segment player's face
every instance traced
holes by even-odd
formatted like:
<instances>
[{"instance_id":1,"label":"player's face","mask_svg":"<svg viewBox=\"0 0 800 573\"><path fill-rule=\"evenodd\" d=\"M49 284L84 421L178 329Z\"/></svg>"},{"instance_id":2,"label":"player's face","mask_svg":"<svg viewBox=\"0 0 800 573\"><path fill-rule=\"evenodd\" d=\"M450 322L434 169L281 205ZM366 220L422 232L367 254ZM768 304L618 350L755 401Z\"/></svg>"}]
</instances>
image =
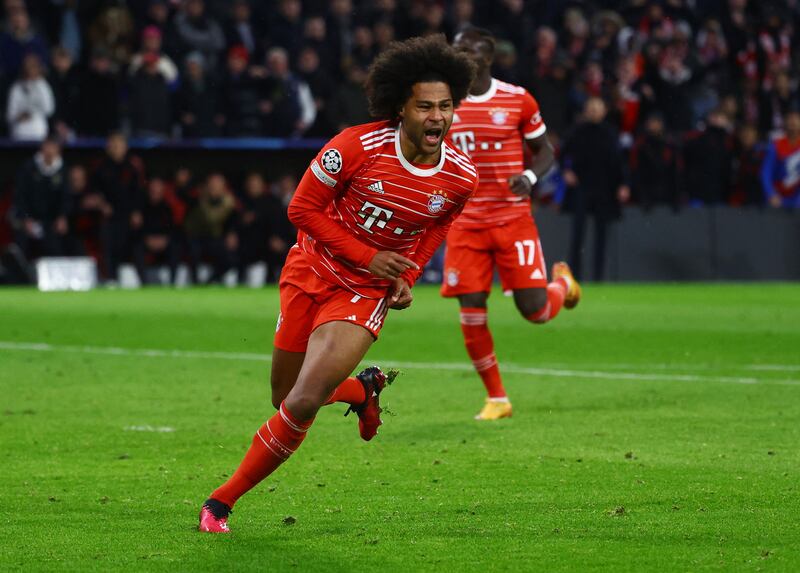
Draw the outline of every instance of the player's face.
<instances>
[{"instance_id":1,"label":"player's face","mask_svg":"<svg viewBox=\"0 0 800 573\"><path fill-rule=\"evenodd\" d=\"M446 83L438 81L420 82L413 85L411 97L407 100L400 113L405 134L421 155L429 155L438 154L442 142L452 123L453 117L453 102L450 88Z\"/></svg>"},{"instance_id":2,"label":"player's face","mask_svg":"<svg viewBox=\"0 0 800 573\"><path fill-rule=\"evenodd\" d=\"M491 66L493 58L486 42L478 36L467 33L460 33L455 38L453 44L454 48L468 56L476 66L479 72Z\"/></svg>"}]
</instances>

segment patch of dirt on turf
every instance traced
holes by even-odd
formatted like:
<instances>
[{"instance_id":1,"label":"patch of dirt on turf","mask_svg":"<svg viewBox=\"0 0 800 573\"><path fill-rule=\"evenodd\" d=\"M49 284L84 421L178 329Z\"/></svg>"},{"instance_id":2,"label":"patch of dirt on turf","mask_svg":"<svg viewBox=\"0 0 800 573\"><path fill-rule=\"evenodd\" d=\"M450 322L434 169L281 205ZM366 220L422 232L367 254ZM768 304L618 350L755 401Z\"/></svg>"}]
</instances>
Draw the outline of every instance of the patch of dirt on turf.
<instances>
[{"instance_id":1,"label":"patch of dirt on turf","mask_svg":"<svg viewBox=\"0 0 800 573\"><path fill-rule=\"evenodd\" d=\"M608 515L617 517L618 516L622 516L626 515L626 510L624 506L617 506L612 510L608 512Z\"/></svg>"},{"instance_id":2,"label":"patch of dirt on turf","mask_svg":"<svg viewBox=\"0 0 800 573\"><path fill-rule=\"evenodd\" d=\"M294 525L297 521L295 517L291 516L287 516L283 518L282 523L285 525Z\"/></svg>"}]
</instances>

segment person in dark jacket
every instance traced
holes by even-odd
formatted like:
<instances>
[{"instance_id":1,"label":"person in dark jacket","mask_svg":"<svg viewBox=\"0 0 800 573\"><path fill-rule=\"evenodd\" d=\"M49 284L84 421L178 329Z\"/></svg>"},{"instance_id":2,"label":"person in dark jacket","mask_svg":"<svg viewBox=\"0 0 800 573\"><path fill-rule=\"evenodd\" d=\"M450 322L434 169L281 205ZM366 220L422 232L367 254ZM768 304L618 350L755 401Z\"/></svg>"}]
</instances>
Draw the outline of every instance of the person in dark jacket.
<instances>
[{"instance_id":1,"label":"person in dark jacket","mask_svg":"<svg viewBox=\"0 0 800 573\"><path fill-rule=\"evenodd\" d=\"M602 281L604 277L607 230L609 223L621 215L621 203L627 202L630 196L630 190L626 183L624 163L615 131L604 122L607 112L606 103L599 97L589 97L584 108L584 119L565 140L562 152L563 175L567 188L562 208L572 213L573 221L570 248L569 263L579 281L582 275L582 253L587 217L591 215L594 220L594 239L593 280Z\"/></svg>"},{"instance_id":2,"label":"person in dark jacket","mask_svg":"<svg viewBox=\"0 0 800 573\"><path fill-rule=\"evenodd\" d=\"M167 137L171 129L171 96L167 80L158 68L159 56L153 53L145 53L142 59L142 66L134 75L130 83L130 113L131 123L134 135L138 137L147 137L152 136Z\"/></svg>"},{"instance_id":3,"label":"person in dark jacket","mask_svg":"<svg viewBox=\"0 0 800 573\"><path fill-rule=\"evenodd\" d=\"M101 227L101 240L106 278L111 281L117 281L119 265L123 259L129 257L134 232L142 225L141 208L144 173L139 161L129 155L127 141L122 134L114 133L107 139L105 156L91 174L90 187L103 197L102 209L104 217Z\"/></svg>"},{"instance_id":4,"label":"person in dark jacket","mask_svg":"<svg viewBox=\"0 0 800 573\"><path fill-rule=\"evenodd\" d=\"M215 120L218 103L218 92L213 80L207 73L205 67L205 58L198 52L193 52L186 57L185 72L180 89L177 95L176 117L180 124L183 138L215 137L220 133Z\"/></svg>"},{"instance_id":5,"label":"person in dark jacket","mask_svg":"<svg viewBox=\"0 0 800 573\"><path fill-rule=\"evenodd\" d=\"M57 256L62 254L64 238L68 230L67 217L69 209L64 167L60 144L55 138L47 138L41 145L40 150L20 168L16 178L14 199L12 207L12 220L15 231L13 239L28 260L42 256Z\"/></svg>"},{"instance_id":6,"label":"person in dark jacket","mask_svg":"<svg viewBox=\"0 0 800 573\"><path fill-rule=\"evenodd\" d=\"M268 267L267 282L273 283L278 281L289 250L296 240L297 231L288 217L288 207L297 187L298 181L294 175L288 174L281 177L272 184L271 191L272 207L270 211L268 253L267 263Z\"/></svg>"},{"instance_id":7,"label":"person in dark jacket","mask_svg":"<svg viewBox=\"0 0 800 573\"><path fill-rule=\"evenodd\" d=\"M107 52L99 49L93 53L90 61L89 68L82 76L80 84L80 101L78 121L78 135L106 137L111 131L118 129L120 124L119 107L119 84L118 79L112 68L112 61Z\"/></svg>"},{"instance_id":8,"label":"person in dark jacket","mask_svg":"<svg viewBox=\"0 0 800 573\"><path fill-rule=\"evenodd\" d=\"M667 205L676 209L679 205L678 182L678 152L675 146L666 136L663 116L653 113L646 119L642 136L636 141L633 147L631 160L632 174L632 199L646 210L659 205Z\"/></svg>"},{"instance_id":9,"label":"person in dark jacket","mask_svg":"<svg viewBox=\"0 0 800 573\"><path fill-rule=\"evenodd\" d=\"M689 136L684 146L684 181L691 205L698 206L719 204L726 201L730 193L733 166L732 139L730 132L730 121L721 109L715 109L708 115L705 126L700 132Z\"/></svg>"},{"instance_id":10,"label":"person in dark jacket","mask_svg":"<svg viewBox=\"0 0 800 573\"><path fill-rule=\"evenodd\" d=\"M52 67L47 77L55 98L55 111L51 119L53 128L51 132L63 138L73 135L78 123L80 104L80 75L74 63L70 54L65 48L58 46L52 50Z\"/></svg>"},{"instance_id":11,"label":"person in dark jacket","mask_svg":"<svg viewBox=\"0 0 800 573\"><path fill-rule=\"evenodd\" d=\"M268 254L268 241L271 235L270 225L271 219L271 212L276 206L274 200L268 192L263 176L257 172L247 174L244 185L244 192L241 199L242 208L238 218L238 233L240 241L238 274L240 283L244 283L246 279L246 271L249 266L258 262L267 262Z\"/></svg>"},{"instance_id":12,"label":"person in dark jacket","mask_svg":"<svg viewBox=\"0 0 800 573\"><path fill-rule=\"evenodd\" d=\"M152 284L151 273L148 272L151 267L164 264L168 265L170 273L170 283L174 283L179 257L176 238L176 229L175 214L166 199L166 187L164 181L156 176L148 181L146 198L141 207L142 223L138 239L134 248L134 261L142 284Z\"/></svg>"},{"instance_id":13,"label":"person in dark jacket","mask_svg":"<svg viewBox=\"0 0 800 573\"><path fill-rule=\"evenodd\" d=\"M219 115L216 122L223 127L226 136L241 137L255 137L261 135L262 121L261 80L253 76L248 68L249 58L246 49L242 46L232 46L228 52L226 71L223 75L219 95Z\"/></svg>"}]
</instances>

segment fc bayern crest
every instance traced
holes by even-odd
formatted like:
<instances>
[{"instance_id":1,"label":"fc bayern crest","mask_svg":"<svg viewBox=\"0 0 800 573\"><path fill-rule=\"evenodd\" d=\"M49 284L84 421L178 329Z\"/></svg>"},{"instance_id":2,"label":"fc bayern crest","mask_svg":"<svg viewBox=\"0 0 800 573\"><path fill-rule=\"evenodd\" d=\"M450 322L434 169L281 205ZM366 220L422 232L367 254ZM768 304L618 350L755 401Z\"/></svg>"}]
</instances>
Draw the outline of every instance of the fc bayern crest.
<instances>
[{"instance_id":1,"label":"fc bayern crest","mask_svg":"<svg viewBox=\"0 0 800 573\"><path fill-rule=\"evenodd\" d=\"M445 199L442 195L434 194L430 196L428 201L427 208L430 213L433 214L439 213L445 206Z\"/></svg>"},{"instance_id":2,"label":"fc bayern crest","mask_svg":"<svg viewBox=\"0 0 800 573\"><path fill-rule=\"evenodd\" d=\"M336 174L341 171L342 165L342 158L340 152L336 149L332 148L325 151L322 155L321 161L324 169L332 174Z\"/></svg>"},{"instance_id":3,"label":"fc bayern crest","mask_svg":"<svg viewBox=\"0 0 800 573\"><path fill-rule=\"evenodd\" d=\"M453 287L457 286L459 282L459 271L455 269L448 269L446 272L446 281L448 286Z\"/></svg>"},{"instance_id":4,"label":"fc bayern crest","mask_svg":"<svg viewBox=\"0 0 800 573\"><path fill-rule=\"evenodd\" d=\"M496 108L489 111L492 121L495 125L501 125L505 124L509 114L506 110Z\"/></svg>"}]
</instances>

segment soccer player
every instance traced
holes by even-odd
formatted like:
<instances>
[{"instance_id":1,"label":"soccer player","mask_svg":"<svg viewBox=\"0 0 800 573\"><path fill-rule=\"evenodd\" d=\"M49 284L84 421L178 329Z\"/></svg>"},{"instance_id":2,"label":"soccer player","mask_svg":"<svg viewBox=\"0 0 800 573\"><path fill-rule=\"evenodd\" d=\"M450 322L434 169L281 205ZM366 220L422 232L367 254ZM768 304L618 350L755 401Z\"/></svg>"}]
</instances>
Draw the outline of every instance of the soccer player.
<instances>
[{"instance_id":1,"label":"soccer player","mask_svg":"<svg viewBox=\"0 0 800 573\"><path fill-rule=\"evenodd\" d=\"M536 324L545 323L555 318L562 307L574 308L580 297L580 288L566 263L555 263L549 284L539 235L531 213L530 196L537 181L553 165L554 155L536 101L525 89L491 78L495 41L491 33L480 28L469 28L456 35L454 45L459 51L468 55L477 66L477 74L468 95L456 111L450 135L455 144L474 161L480 177L479 187L449 232L445 254L442 296L457 297L460 304L460 320L468 354L485 386L488 396L476 420L494 420L512 416L512 407L503 385L487 320L487 302L496 266L504 291L512 290L516 307L524 318ZM532 160L525 166L523 140L532 153Z\"/></svg>"},{"instance_id":2,"label":"soccer player","mask_svg":"<svg viewBox=\"0 0 800 573\"><path fill-rule=\"evenodd\" d=\"M280 313L275 337L271 380L273 405L279 410L256 433L248 451L233 477L213 492L200 511L200 531L228 533L227 516L238 499L269 475L301 445L321 406L336 401L346 402L358 414L361 438L371 440L380 424L378 397L388 379L377 367L369 368L356 377L348 377L380 333L388 309L405 309L412 303L411 289L429 258L443 241L450 226L477 185L476 169L465 155L444 142L457 104L465 97L474 75L474 65L437 36L409 40L386 49L373 63L367 83L370 111L382 121L348 128L328 142L310 164L289 207L289 217L298 229L298 240L289 253L280 281Z\"/></svg>"}]
</instances>

